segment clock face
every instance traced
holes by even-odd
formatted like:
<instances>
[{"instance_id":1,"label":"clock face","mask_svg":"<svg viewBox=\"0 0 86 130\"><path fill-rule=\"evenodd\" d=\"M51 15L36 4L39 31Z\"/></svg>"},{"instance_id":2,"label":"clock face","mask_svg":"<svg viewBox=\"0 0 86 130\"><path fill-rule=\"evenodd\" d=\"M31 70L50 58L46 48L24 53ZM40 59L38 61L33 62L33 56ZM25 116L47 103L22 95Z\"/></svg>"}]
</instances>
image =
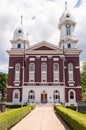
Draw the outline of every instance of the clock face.
<instances>
[{"instance_id":1,"label":"clock face","mask_svg":"<svg viewBox=\"0 0 86 130\"><path fill-rule=\"evenodd\" d=\"M68 22L66 25L67 28L70 28L71 26Z\"/></svg>"}]
</instances>

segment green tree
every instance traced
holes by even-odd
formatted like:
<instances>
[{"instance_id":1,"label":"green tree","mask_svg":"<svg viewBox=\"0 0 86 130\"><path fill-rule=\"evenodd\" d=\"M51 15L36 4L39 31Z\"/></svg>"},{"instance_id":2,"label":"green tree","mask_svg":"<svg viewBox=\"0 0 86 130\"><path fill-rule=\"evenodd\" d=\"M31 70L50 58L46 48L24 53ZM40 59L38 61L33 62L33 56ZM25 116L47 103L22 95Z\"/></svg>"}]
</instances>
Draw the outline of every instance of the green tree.
<instances>
[{"instance_id":1,"label":"green tree","mask_svg":"<svg viewBox=\"0 0 86 130\"><path fill-rule=\"evenodd\" d=\"M2 102L6 101L6 87L8 76L7 74L0 72L0 91L2 95L2 99L1 100Z\"/></svg>"},{"instance_id":2,"label":"green tree","mask_svg":"<svg viewBox=\"0 0 86 130\"><path fill-rule=\"evenodd\" d=\"M81 77L81 81L82 91L83 101L85 101L86 103L86 59L83 63L82 70L80 75Z\"/></svg>"}]
</instances>

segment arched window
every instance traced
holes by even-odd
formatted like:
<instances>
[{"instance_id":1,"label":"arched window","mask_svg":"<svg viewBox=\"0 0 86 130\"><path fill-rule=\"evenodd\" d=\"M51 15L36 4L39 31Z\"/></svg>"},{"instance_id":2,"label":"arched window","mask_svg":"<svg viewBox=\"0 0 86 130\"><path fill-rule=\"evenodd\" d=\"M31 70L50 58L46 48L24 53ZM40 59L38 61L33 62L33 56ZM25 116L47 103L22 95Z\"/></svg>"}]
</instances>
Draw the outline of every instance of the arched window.
<instances>
[{"instance_id":1,"label":"arched window","mask_svg":"<svg viewBox=\"0 0 86 130\"><path fill-rule=\"evenodd\" d=\"M74 104L76 101L76 94L74 90L72 89L70 90L69 90L68 94L69 102L70 104Z\"/></svg>"},{"instance_id":2,"label":"arched window","mask_svg":"<svg viewBox=\"0 0 86 130\"><path fill-rule=\"evenodd\" d=\"M74 64L70 63L68 65L68 73L69 81L73 81L74 80L73 77L74 79L73 74L73 65Z\"/></svg>"},{"instance_id":3,"label":"arched window","mask_svg":"<svg viewBox=\"0 0 86 130\"><path fill-rule=\"evenodd\" d=\"M72 91L70 91L70 99L74 99L74 92Z\"/></svg>"},{"instance_id":4,"label":"arched window","mask_svg":"<svg viewBox=\"0 0 86 130\"><path fill-rule=\"evenodd\" d=\"M41 82L47 82L47 64L46 63L42 63L41 66Z\"/></svg>"},{"instance_id":5,"label":"arched window","mask_svg":"<svg viewBox=\"0 0 86 130\"><path fill-rule=\"evenodd\" d=\"M60 101L60 92L57 90L56 89L53 93L54 104L55 103L59 103Z\"/></svg>"},{"instance_id":6,"label":"arched window","mask_svg":"<svg viewBox=\"0 0 86 130\"><path fill-rule=\"evenodd\" d=\"M15 81L19 81L20 79L20 64L18 62L15 66Z\"/></svg>"},{"instance_id":7,"label":"arched window","mask_svg":"<svg viewBox=\"0 0 86 130\"><path fill-rule=\"evenodd\" d=\"M53 66L53 81L55 82L59 82L59 64L58 63L54 63Z\"/></svg>"},{"instance_id":8,"label":"arched window","mask_svg":"<svg viewBox=\"0 0 86 130\"><path fill-rule=\"evenodd\" d=\"M20 95L20 91L16 89L16 90L13 91L13 102L15 103L19 103Z\"/></svg>"},{"instance_id":9,"label":"arched window","mask_svg":"<svg viewBox=\"0 0 86 130\"><path fill-rule=\"evenodd\" d=\"M29 82L35 82L35 64L34 63L30 63L29 68Z\"/></svg>"},{"instance_id":10,"label":"arched window","mask_svg":"<svg viewBox=\"0 0 86 130\"><path fill-rule=\"evenodd\" d=\"M32 90L30 90L28 94L28 102L30 103L34 103L35 97L35 92Z\"/></svg>"}]
</instances>

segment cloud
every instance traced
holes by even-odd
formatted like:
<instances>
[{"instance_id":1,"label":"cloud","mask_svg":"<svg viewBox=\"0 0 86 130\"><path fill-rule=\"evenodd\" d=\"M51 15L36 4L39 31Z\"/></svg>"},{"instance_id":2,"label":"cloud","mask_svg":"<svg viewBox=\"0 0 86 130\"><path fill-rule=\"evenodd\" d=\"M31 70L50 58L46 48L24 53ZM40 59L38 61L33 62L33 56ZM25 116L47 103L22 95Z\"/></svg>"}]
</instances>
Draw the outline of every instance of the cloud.
<instances>
[{"instance_id":1,"label":"cloud","mask_svg":"<svg viewBox=\"0 0 86 130\"><path fill-rule=\"evenodd\" d=\"M9 57L5 50L7 50L11 48L10 40L12 39L14 31L21 21L21 15L23 15L23 23L24 29L26 33L29 33L29 40L31 45L41 41L45 40L54 44L58 45L59 40L60 36L60 32L57 27L58 27L59 19L63 12L65 7L65 0L23 0L13 0L15 1L9 0L3 0L0 4L0 71L8 71L8 57ZM80 58L82 62L85 58L86 53L85 51L86 45L85 40L86 34L85 30L86 26L86 12L85 14L86 6L86 0L71 0L67 2L68 4L68 8L74 17L77 24L75 28L75 34L79 40L79 43L77 44L78 48L83 50L83 51ZM75 6L76 6L76 8L72 8Z\"/></svg>"}]
</instances>

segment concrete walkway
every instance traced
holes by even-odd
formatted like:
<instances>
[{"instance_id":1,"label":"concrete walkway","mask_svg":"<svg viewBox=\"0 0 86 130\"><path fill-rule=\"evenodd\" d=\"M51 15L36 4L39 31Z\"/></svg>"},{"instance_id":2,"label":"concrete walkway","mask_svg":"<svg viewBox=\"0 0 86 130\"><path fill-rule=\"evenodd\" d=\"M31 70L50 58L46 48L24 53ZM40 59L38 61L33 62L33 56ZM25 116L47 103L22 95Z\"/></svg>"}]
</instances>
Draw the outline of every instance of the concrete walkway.
<instances>
[{"instance_id":1,"label":"concrete walkway","mask_svg":"<svg viewBox=\"0 0 86 130\"><path fill-rule=\"evenodd\" d=\"M60 119L56 116L54 112L53 107L52 105L41 105L39 106L38 106L29 114L16 125L12 128L9 130L70 130L66 124Z\"/></svg>"}]
</instances>

